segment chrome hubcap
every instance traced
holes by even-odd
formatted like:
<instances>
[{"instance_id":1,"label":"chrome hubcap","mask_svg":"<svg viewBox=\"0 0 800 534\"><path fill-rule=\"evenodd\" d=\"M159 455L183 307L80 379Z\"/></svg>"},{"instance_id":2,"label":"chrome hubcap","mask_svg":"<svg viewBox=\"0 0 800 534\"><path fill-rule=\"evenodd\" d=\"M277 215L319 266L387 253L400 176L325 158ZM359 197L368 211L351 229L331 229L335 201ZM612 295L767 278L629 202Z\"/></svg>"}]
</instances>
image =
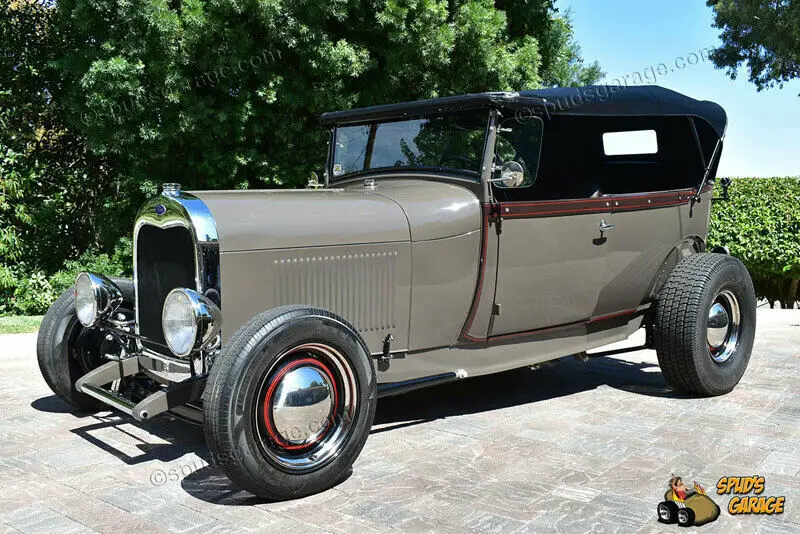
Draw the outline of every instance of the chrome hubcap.
<instances>
[{"instance_id":1,"label":"chrome hubcap","mask_svg":"<svg viewBox=\"0 0 800 534\"><path fill-rule=\"evenodd\" d=\"M734 354L738 344L740 328L740 310L738 301L733 293L728 290L723 290L714 300L709 310L707 324L707 341L710 355L716 363L723 363L729 360Z\"/></svg>"},{"instance_id":2,"label":"chrome hubcap","mask_svg":"<svg viewBox=\"0 0 800 534\"><path fill-rule=\"evenodd\" d=\"M716 301L711 308L708 318L707 337L709 346L713 348L717 348L723 344L727 336L730 320L727 312L722 304Z\"/></svg>"},{"instance_id":3,"label":"chrome hubcap","mask_svg":"<svg viewBox=\"0 0 800 534\"><path fill-rule=\"evenodd\" d=\"M276 432L286 442L293 446L301 446L315 441L329 424L334 403L334 394L333 379L322 368L310 365L301 365L289 371L280 379L272 397L271 409Z\"/></svg>"},{"instance_id":4,"label":"chrome hubcap","mask_svg":"<svg viewBox=\"0 0 800 534\"><path fill-rule=\"evenodd\" d=\"M357 402L357 383L347 359L337 350L325 344L309 343L294 348L281 355L265 375L256 398L259 405L254 422L260 441L260 447L268 458L286 470L294 472L315 470L336 457L347 439L354 419Z\"/></svg>"}]
</instances>

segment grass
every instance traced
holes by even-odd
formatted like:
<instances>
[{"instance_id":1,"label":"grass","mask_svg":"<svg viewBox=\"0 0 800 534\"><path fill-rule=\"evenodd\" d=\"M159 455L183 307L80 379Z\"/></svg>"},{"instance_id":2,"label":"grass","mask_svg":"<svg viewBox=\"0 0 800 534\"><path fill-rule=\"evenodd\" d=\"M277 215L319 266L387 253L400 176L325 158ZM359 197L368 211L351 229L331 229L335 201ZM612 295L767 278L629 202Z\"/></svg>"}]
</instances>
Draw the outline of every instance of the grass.
<instances>
[{"instance_id":1,"label":"grass","mask_svg":"<svg viewBox=\"0 0 800 534\"><path fill-rule=\"evenodd\" d=\"M36 332L39 328L43 316L8 316L4 317L0 317L0 335L5 334L27 333Z\"/></svg>"}]
</instances>

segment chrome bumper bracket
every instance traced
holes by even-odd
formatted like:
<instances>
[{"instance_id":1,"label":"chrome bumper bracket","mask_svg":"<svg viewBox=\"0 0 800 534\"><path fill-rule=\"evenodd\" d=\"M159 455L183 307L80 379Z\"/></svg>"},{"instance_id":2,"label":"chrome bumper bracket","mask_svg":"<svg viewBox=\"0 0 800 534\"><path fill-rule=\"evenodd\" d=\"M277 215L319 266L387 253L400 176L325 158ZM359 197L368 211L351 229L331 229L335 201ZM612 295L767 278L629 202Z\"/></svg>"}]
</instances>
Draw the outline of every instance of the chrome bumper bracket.
<instances>
[{"instance_id":1,"label":"chrome bumper bracket","mask_svg":"<svg viewBox=\"0 0 800 534\"><path fill-rule=\"evenodd\" d=\"M102 387L122 378L135 375L142 371L138 357L130 357L117 361L109 362L86 374L76 381L76 389L107 404L112 407L135 418L139 421L143 421L174 408L200 399L204 390L207 375L202 375L190 378L181 382L174 383L167 387L149 395L138 403L134 403L116 392Z\"/></svg>"},{"instance_id":2,"label":"chrome bumper bracket","mask_svg":"<svg viewBox=\"0 0 800 534\"><path fill-rule=\"evenodd\" d=\"M101 387L124 377L133 375L139 372L138 357L129 357L116 361L109 362L89 372L77 380L75 385L76 389L109 405L129 415L133 415L133 403L115 392Z\"/></svg>"}]
</instances>

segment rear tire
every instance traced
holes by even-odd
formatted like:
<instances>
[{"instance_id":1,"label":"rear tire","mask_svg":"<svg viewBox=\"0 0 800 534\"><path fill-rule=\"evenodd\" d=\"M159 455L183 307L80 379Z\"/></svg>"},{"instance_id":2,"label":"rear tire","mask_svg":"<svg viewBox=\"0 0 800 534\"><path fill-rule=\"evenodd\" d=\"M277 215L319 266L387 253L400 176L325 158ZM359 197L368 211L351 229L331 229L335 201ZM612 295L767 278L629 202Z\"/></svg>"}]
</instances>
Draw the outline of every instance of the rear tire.
<instances>
[{"instance_id":1,"label":"rear tire","mask_svg":"<svg viewBox=\"0 0 800 534\"><path fill-rule=\"evenodd\" d=\"M739 260L730 256L711 253L700 253L684 258L671 272L656 301L654 324L654 343L661 369L669 383L678 391L701 396L714 396L728 393L737 385L745 371L750 358L754 340L756 320L756 301L752 281L747 270Z\"/></svg>"},{"instance_id":2,"label":"rear tire","mask_svg":"<svg viewBox=\"0 0 800 534\"><path fill-rule=\"evenodd\" d=\"M74 304L74 288L69 288L50 307L43 318L37 338L37 358L40 370L46 383L57 396L83 411L95 412L109 409L107 405L75 389L75 382L82 376L105 362L103 354L105 336L99 329L86 328L78 321ZM120 278L112 278L123 294L123 306L133 306L133 281Z\"/></svg>"},{"instance_id":3,"label":"rear tire","mask_svg":"<svg viewBox=\"0 0 800 534\"><path fill-rule=\"evenodd\" d=\"M327 311L305 306L284 306L257 315L237 331L230 339L212 367L204 395L204 431L212 458L233 482L257 496L273 500L299 498L328 489L347 477L369 434L376 407L376 376L368 351L354 328L339 317Z\"/></svg>"}]
</instances>

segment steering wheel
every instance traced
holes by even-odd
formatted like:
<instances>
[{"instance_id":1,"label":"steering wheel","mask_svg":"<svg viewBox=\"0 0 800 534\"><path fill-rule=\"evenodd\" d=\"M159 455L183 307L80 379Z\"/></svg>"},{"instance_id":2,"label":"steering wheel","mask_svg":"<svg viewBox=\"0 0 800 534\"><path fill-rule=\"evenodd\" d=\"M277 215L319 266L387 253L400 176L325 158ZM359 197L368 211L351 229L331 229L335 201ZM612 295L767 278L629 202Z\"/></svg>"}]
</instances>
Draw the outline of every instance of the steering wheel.
<instances>
[{"instance_id":1,"label":"steering wheel","mask_svg":"<svg viewBox=\"0 0 800 534\"><path fill-rule=\"evenodd\" d=\"M444 154L441 158L439 162L439 166L445 166L446 162L451 160L455 161L459 161L463 163L467 163L470 167L461 167L466 170L470 168L480 168L480 165L478 161L470 157L458 154Z\"/></svg>"}]
</instances>

